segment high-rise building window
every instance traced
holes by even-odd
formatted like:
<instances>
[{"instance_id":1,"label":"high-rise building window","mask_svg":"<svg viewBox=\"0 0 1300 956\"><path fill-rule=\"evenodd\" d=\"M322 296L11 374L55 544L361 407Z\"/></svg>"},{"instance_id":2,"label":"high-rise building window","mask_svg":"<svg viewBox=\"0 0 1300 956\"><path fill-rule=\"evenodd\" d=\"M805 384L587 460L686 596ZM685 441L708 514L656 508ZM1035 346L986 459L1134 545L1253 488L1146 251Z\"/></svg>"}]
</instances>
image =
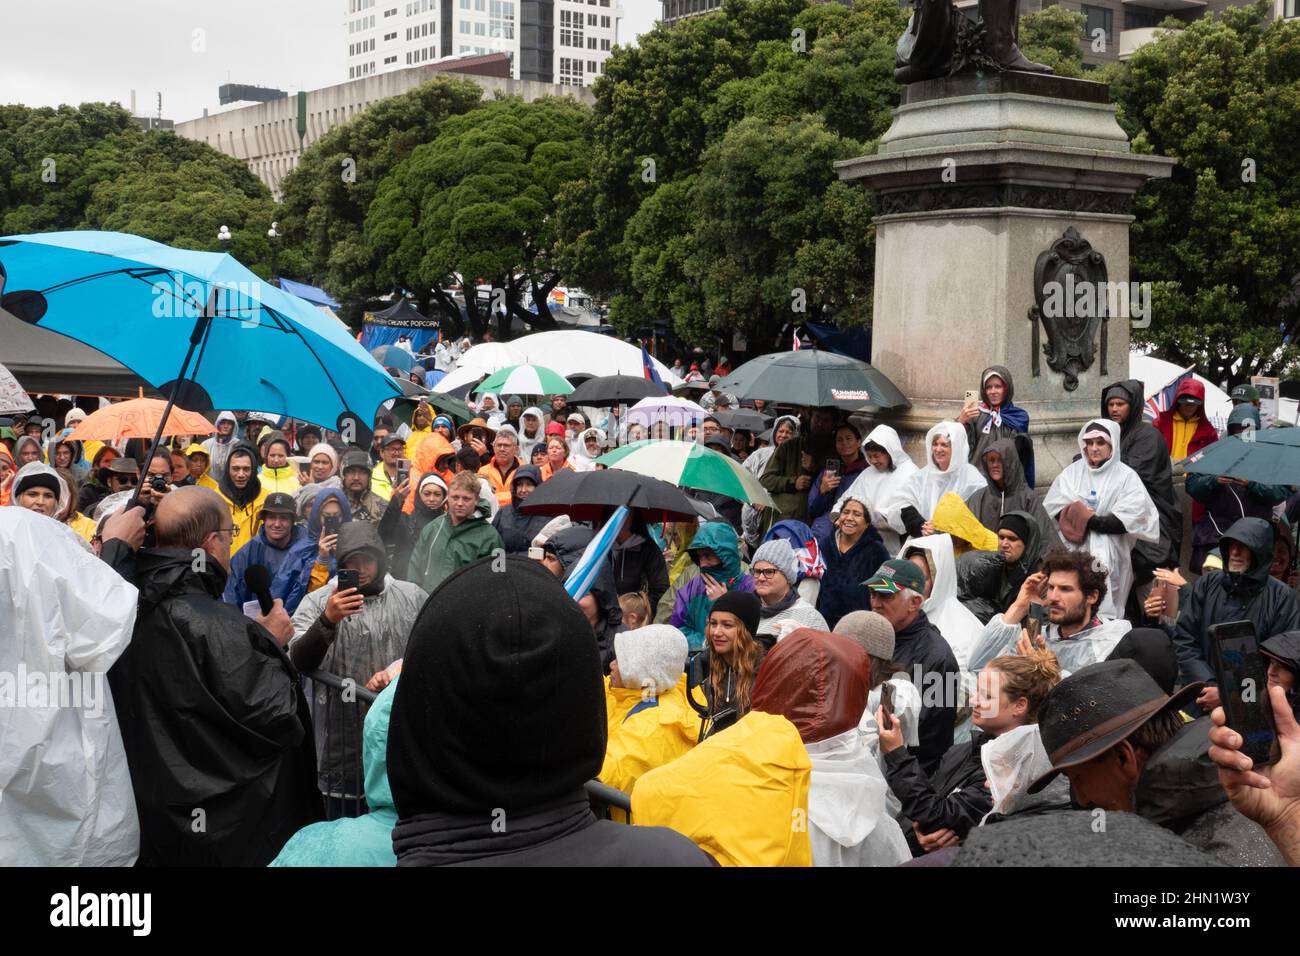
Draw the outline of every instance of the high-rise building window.
<instances>
[{"instance_id":1,"label":"high-rise building window","mask_svg":"<svg viewBox=\"0 0 1300 956\"><path fill-rule=\"evenodd\" d=\"M1297 0L1284 0L1283 11L1283 17L1287 19L1297 18L1298 13L1298 5Z\"/></svg>"},{"instance_id":2,"label":"high-rise building window","mask_svg":"<svg viewBox=\"0 0 1300 956\"><path fill-rule=\"evenodd\" d=\"M1097 29L1102 29L1108 45L1111 39L1113 24L1111 9L1081 4L1081 12L1087 17L1084 29L1084 38L1088 40L1092 39Z\"/></svg>"}]
</instances>

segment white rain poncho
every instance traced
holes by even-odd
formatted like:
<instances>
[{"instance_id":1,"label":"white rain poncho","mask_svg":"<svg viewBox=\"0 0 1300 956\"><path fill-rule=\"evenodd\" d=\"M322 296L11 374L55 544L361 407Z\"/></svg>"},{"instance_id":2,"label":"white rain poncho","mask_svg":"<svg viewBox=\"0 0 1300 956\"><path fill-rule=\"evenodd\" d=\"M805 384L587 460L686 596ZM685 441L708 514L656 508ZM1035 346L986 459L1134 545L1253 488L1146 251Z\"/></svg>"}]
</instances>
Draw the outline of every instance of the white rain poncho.
<instances>
[{"instance_id":1,"label":"white rain poncho","mask_svg":"<svg viewBox=\"0 0 1300 956\"><path fill-rule=\"evenodd\" d=\"M1058 625L1049 623L1043 626L1041 633L1047 649L1057 658L1064 678L1084 667L1107 659L1120 639L1132 628L1129 620L1104 620L1069 637L1062 637ZM1002 614L994 614L982 631L971 652L970 669L975 674L997 657L1014 655L1023 630L1021 623L1007 624Z\"/></svg>"},{"instance_id":2,"label":"white rain poncho","mask_svg":"<svg viewBox=\"0 0 1300 956\"><path fill-rule=\"evenodd\" d=\"M595 471L595 459L604 453L605 432L598 428L591 427L582 431L571 444L570 462L576 472ZM589 437L594 437L601 447L596 456L589 455L586 446L586 442Z\"/></svg>"},{"instance_id":3,"label":"white rain poncho","mask_svg":"<svg viewBox=\"0 0 1300 956\"><path fill-rule=\"evenodd\" d=\"M905 675L891 677L887 682L894 687L894 716L901 726L904 746L914 748L919 746L919 722L922 703L921 693ZM884 755L879 752L879 729L874 717L881 703L881 685L870 691L867 706L857 729L864 747L875 759L883 777L884 771ZM901 803L890 789L887 793L887 805L889 816L896 817L901 811Z\"/></svg>"},{"instance_id":4,"label":"white rain poncho","mask_svg":"<svg viewBox=\"0 0 1300 956\"><path fill-rule=\"evenodd\" d=\"M865 745L857 727L827 739L806 745L812 768L808 800L809 832L814 866L870 867L875 866L894 866L911 859L911 853L900 827L887 808L888 785L875 757Z\"/></svg>"},{"instance_id":5,"label":"white rain poncho","mask_svg":"<svg viewBox=\"0 0 1300 956\"><path fill-rule=\"evenodd\" d=\"M1113 454L1100 468L1092 469L1084 457L1068 465L1053 482L1044 500L1045 511L1055 522L1067 505L1080 500L1099 515L1112 515L1122 522L1126 530L1125 534L1102 534L1090 531L1083 546L1065 541L1058 526L1056 530L1058 540L1072 550L1086 550L1107 569L1107 592L1096 612L1100 618L1110 620L1122 618L1132 582L1131 552L1139 540L1155 544L1159 539L1159 513L1141 479L1135 471L1122 463L1120 454L1121 442L1119 425L1107 419L1085 424L1077 436L1080 453L1084 451L1083 435L1090 427L1103 426L1109 435Z\"/></svg>"},{"instance_id":6,"label":"white rain poncho","mask_svg":"<svg viewBox=\"0 0 1300 956\"><path fill-rule=\"evenodd\" d=\"M71 498L74 493L55 469L39 461L33 461L21 467L15 474L11 489L16 490L26 476L39 473L52 475L56 481L59 489L56 498L55 515L61 515L71 502ZM93 549L87 541L79 535L74 535L84 551L93 553ZM17 494L11 494L9 505L13 507L20 507Z\"/></svg>"},{"instance_id":7,"label":"white rain poncho","mask_svg":"<svg viewBox=\"0 0 1300 956\"><path fill-rule=\"evenodd\" d=\"M933 582L930 594L921 607L930 621L938 628L951 647L959 665L964 673L968 668L972 651L985 626L958 600L958 586L952 537L946 533L907 539L895 556L902 559L915 548L929 552L929 561Z\"/></svg>"},{"instance_id":8,"label":"white rain poncho","mask_svg":"<svg viewBox=\"0 0 1300 956\"><path fill-rule=\"evenodd\" d=\"M533 406L525 409L521 416L519 428L520 455L526 465L531 461L531 454L534 446L545 442L544 430L546 425L546 417L538 406ZM538 422L535 433L531 435L526 434L525 418L531 415L537 417Z\"/></svg>"},{"instance_id":9,"label":"white rain poncho","mask_svg":"<svg viewBox=\"0 0 1300 956\"><path fill-rule=\"evenodd\" d=\"M138 819L129 772L106 674L131 640L139 597L136 589L84 547L79 535L55 520L20 508L0 509L0 860L10 866L129 866L136 860L139 847Z\"/></svg>"},{"instance_id":10,"label":"white rain poncho","mask_svg":"<svg viewBox=\"0 0 1300 956\"><path fill-rule=\"evenodd\" d=\"M987 486L986 480L979 470L968 462L968 441L965 429L954 421L940 421L926 433L924 448L928 464L916 471L900 485L892 498L884 507L884 516L897 533L906 534L906 528L902 521L901 512L907 506L913 507L926 521L930 520L941 497L948 492L956 493L963 501L976 491ZM951 456L947 470L940 471L933 462L932 447L935 436L945 434L951 443Z\"/></svg>"},{"instance_id":11,"label":"white rain poncho","mask_svg":"<svg viewBox=\"0 0 1300 956\"><path fill-rule=\"evenodd\" d=\"M1043 744L1037 724L1026 724L1012 729L985 743L980 750L981 761L990 789L993 801L991 813L1008 814L1024 804L1031 784L1050 770L1052 765Z\"/></svg>"},{"instance_id":12,"label":"white rain poncho","mask_svg":"<svg viewBox=\"0 0 1300 956\"><path fill-rule=\"evenodd\" d=\"M833 515L837 515L846 500L856 499L867 508L870 523L878 530L889 554L896 553L901 543L901 538L886 516L888 507L906 485L920 470L905 452L897 432L887 425L878 425L863 439L863 448L869 443L879 445L887 451L893 464L893 471L881 472L869 465L856 478L850 487L831 509Z\"/></svg>"}]
</instances>

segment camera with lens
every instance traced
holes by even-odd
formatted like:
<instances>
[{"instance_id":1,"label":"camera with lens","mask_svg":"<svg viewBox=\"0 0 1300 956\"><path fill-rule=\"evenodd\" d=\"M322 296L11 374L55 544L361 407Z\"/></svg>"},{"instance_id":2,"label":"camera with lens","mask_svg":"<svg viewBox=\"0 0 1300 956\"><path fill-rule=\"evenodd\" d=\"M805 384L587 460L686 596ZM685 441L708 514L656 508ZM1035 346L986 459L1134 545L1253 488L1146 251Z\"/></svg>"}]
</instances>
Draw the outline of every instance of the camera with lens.
<instances>
[{"instance_id":1,"label":"camera with lens","mask_svg":"<svg viewBox=\"0 0 1300 956\"><path fill-rule=\"evenodd\" d=\"M149 477L149 485L154 492L163 493L167 492L169 484L165 477L158 475L154 475Z\"/></svg>"}]
</instances>

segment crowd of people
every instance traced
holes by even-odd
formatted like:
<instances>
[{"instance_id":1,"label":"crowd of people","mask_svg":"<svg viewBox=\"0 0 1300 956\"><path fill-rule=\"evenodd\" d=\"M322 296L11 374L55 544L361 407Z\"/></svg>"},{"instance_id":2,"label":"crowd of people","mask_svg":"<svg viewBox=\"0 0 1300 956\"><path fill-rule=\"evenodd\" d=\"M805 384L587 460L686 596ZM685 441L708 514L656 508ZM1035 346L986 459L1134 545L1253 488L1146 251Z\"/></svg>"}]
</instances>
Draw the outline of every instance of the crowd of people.
<instances>
[{"instance_id":1,"label":"crowd of people","mask_svg":"<svg viewBox=\"0 0 1300 956\"><path fill-rule=\"evenodd\" d=\"M739 401L719 388L728 367L677 363L673 370L696 387L705 416L684 426L628 423L615 408L572 408L563 396L479 395L465 423L420 400L407 420L382 410L363 446L309 424L222 410L213 435L111 444L69 438L85 411L40 396L37 414L0 423L0 581L0 610L16 640L0 661L107 685L74 705L0 709L0 853L11 863L126 865L888 865L958 861L977 830L983 847L1016 821L1083 808L1132 815L1175 834L1204 860L1241 864L1300 863L1300 620L1294 523L1300 515L1298 488L1180 472L1184 460L1220 438L1195 380L1151 423L1140 381L1109 384L1077 436L1078 456L1038 492L1034 436L1008 368L984 369L977 396L926 434L915 464L894 428L835 410ZM561 471L595 471L607 449L645 436L695 441L754 474L771 503L742 501L710 488L684 489L698 517L664 524L632 512L576 601L566 590L604 524L529 513L527 500ZM1251 767L1239 730L1227 726L1211 643L1214 625L1250 620L1262 646L1281 753L1269 768ZM1258 394L1236 389L1225 435L1259 429ZM586 785L596 780L627 796L626 807L597 819Z\"/></svg>"}]
</instances>

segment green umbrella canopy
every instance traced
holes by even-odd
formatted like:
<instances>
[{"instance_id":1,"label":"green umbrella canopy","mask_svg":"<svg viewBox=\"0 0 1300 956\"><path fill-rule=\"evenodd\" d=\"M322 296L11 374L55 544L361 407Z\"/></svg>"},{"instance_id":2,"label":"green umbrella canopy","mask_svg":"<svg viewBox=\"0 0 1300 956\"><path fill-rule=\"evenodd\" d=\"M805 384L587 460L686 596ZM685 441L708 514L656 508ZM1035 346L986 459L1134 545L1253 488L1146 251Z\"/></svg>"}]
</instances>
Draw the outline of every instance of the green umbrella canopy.
<instances>
[{"instance_id":1,"label":"green umbrella canopy","mask_svg":"<svg viewBox=\"0 0 1300 956\"><path fill-rule=\"evenodd\" d=\"M596 462L614 469L621 469L660 479L679 486L719 493L747 503L775 507L774 501L755 476L737 462L713 450L692 442L649 439L622 446L598 458Z\"/></svg>"},{"instance_id":2,"label":"green umbrella canopy","mask_svg":"<svg viewBox=\"0 0 1300 956\"><path fill-rule=\"evenodd\" d=\"M1186 472L1229 477L1269 484L1295 485L1300 482L1300 428L1281 428L1249 432L1249 441L1240 436L1227 436L1207 446L1188 458L1185 467Z\"/></svg>"},{"instance_id":3,"label":"green umbrella canopy","mask_svg":"<svg viewBox=\"0 0 1300 956\"><path fill-rule=\"evenodd\" d=\"M534 396L553 395L557 394L568 395L574 391L573 386L559 373L540 365L523 364L506 367L490 375L473 389L474 393L481 395L486 392Z\"/></svg>"}]
</instances>

